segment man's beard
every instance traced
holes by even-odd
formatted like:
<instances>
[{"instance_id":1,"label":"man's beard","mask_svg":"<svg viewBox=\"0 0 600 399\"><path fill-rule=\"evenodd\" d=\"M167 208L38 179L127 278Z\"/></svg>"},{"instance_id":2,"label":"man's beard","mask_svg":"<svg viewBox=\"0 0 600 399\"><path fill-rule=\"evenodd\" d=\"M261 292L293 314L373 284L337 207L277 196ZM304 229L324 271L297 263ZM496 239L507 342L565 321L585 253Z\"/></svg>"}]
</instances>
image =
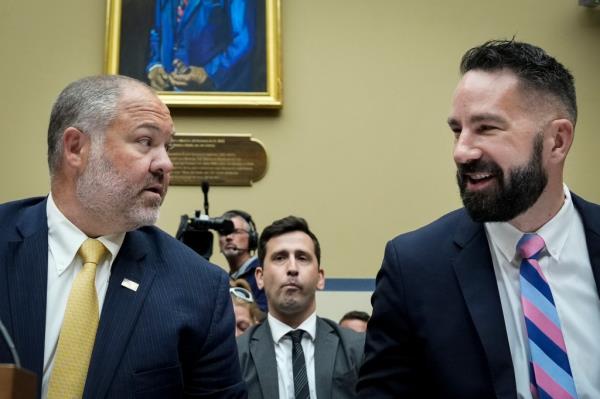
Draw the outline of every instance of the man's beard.
<instances>
[{"instance_id":1,"label":"man's beard","mask_svg":"<svg viewBox=\"0 0 600 399\"><path fill-rule=\"evenodd\" d=\"M542 165L543 135L538 134L534 142L531 159L525 165L511 168L508 173L508 181L506 181L502 169L494 162L488 162L479 160L466 164L457 166L457 180L462 200L465 207L472 219L477 222L505 222L513 219L528 210L538 199L547 185L548 177ZM497 182L484 190L468 191L466 187L468 179L466 173L490 173Z\"/></svg>"},{"instance_id":2,"label":"man's beard","mask_svg":"<svg viewBox=\"0 0 600 399\"><path fill-rule=\"evenodd\" d=\"M142 226L153 225L158 218L162 199L146 199L142 196L144 188L157 181L157 177L150 175L141 185L131 182L117 170L109 159L104 156L102 151L103 147L102 143L93 143L91 152L87 167L79 178L76 185L76 195L83 207L100 220L114 233L130 231Z\"/></svg>"}]
</instances>

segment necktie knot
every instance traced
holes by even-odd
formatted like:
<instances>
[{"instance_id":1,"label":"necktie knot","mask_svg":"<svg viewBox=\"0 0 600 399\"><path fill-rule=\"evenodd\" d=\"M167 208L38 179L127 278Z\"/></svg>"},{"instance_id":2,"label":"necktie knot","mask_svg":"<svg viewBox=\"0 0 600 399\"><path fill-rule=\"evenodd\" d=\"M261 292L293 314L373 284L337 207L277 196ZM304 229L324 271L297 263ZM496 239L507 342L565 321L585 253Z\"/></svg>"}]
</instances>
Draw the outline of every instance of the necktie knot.
<instances>
[{"instance_id":1,"label":"necktie knot","mask_svg":"<svg viewBox=\"0 0 600 399\"><path fill-rule=\"evenodd\" d=\"M536 234L532 233L525 233L521 238L517 244L517 254L523 259L538 259L542 250L545 248L545 243L542 237Z\"/></svg>"},{"instance_id":2,"label":"necktie knot","mask_svg":"<svg viewBox=\"0 0 600 399\"><path fill-rule=\"evenodd\" d=\"M305 331L301 329L296 329L298 330L291 331L286 334L287 335L291 337L293 344L297 344L301 342L302 337L305 332Z\"/></svg>"},{"instance_id":3,"label":"necktie knot","mask_svg":"<svg viewBox=\"0 0 600 399\"><path fill-rule=\"evenodd\" d=\"M97 265L102 259L105 255L107 251L106 247L97 239L87 238L81 246L78 252L79 256L83 259L83 264L89 263L93 263Z\"/></svg>"}]
</instances>

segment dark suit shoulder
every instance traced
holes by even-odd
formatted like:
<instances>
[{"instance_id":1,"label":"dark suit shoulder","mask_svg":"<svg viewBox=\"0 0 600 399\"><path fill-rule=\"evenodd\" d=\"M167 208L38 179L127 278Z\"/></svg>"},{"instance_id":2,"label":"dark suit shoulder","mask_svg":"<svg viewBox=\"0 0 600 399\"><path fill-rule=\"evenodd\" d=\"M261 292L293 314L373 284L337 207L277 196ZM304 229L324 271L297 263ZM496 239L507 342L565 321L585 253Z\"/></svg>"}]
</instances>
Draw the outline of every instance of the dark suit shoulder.
<instances>
[{"instance_id":1,"label":"dark suit shoulder","mask_svg":"<svg viewBox=\"0 0 600 399\"><path fill-rule=\"evenodd\" d=\"M34 197L32 198L23 199L0 204L0 226L3 226L0 230L0 237L13 238L15 231L13 227L17 225L21 220L25 211L37 205L39 205L46 200L46 197Z\"/></svg>"},{"instance_id":2,"label":"dark suit shoulder","mask_svg":"<svg viewBox=\"0 0 600 399\"><path fill-rule=\"evenodd\" d=\"M159 228L155 226L145 226L130 233L137 240L146 241L145 249L149 252L149 257L155 257L161 260L168 269L175 268L185 273L200 274L209 279L205 283L221 280L227 273L221 268L211 263L187 246Z\"/></svg>"},{"instance_id":3,"label":"dark suit shoulder","mask_svg":"<svg viewBox=\"0 0 600 399\"><path fill-rule=\"evenodd\" d=\"M38 197L34 197L17 200L4 203L0 204L0 217L4 217L10 212L18 212L20 209L36 205L44 201L47 197L40 196Z\"/></svg>"},{"instance_id":4,"label":"dark suit shoulder","mask_svg":"<svg viewBox=\"0 0 600 399\"><path fill-rule=\"evenodd\" d=\"M412 231L401 234L390 241L393 243L403 243L410 244L416 242L420 243L424 240L433 239L447 238L448 232L456 229L458 224L467 219L473 223L463 207L444 215L438 219L422 227Z\"/></svg>"},{"instance_id":5,"label":"dark suit shoulder","mask_svg":"<svg viewBox=\"0 0 600 399\"><path fill-rule=\"evenodd\" d=\"M433 222L416 230L399 235L388 242L385 253L386 260L395 263L394 259L398 260L403 259L405 263L417 265L422 264L424 253L430 258L438 259L444 264L459 246L463 246L479 233L483 232L483 225L472 220L465 210L461 208L445 215Z\"/></svg>"}]
</instances>

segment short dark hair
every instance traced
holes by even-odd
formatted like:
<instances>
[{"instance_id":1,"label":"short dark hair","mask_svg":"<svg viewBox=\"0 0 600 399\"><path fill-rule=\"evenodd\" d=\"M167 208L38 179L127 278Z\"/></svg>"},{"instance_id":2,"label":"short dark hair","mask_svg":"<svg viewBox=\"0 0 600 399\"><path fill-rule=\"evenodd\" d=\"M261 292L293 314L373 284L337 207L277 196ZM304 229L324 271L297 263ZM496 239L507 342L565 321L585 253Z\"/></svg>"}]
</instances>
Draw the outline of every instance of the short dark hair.
<instances>
[{"instance_id":1,"label":"short dark hair","mask_svg":"<svg viewBox=\"0 0 600 399\"><path fill-rule=\"evenodd\" d=\"M360 320L366 322L370 321L370 315L367 313L363 311L355 311L357 310L348 312L340 319L339 324L346 320L355 320L353 319Z\"/></svg>"},{"instance_id":2,"label":"short dark hair","mask_svg":"<svg viewBox=\"0 0 600 399\"><path fill-rule=\"evenodd\" d=\"M291 216L286 217L275 221L264 229L260 235L258 250L258 256L261 266L264 265L264 261L266 254L266 247L269 240L275 237L288 233L298 231L305 233L312 239L319 267L320 267L320 261L321 255L320 246L317 238L314 233L310 230L307 221L301 217Z\"/></svg>"},{"instance_id":3,"label":"short dark hair","mask_svg":"<svg viewBox=\"0 0 600 399\"><path fill-rule=\"evenodd\" d=\"M516 74L525 88L552 95L558 99L564 106L570 120L575 125L577 117L576 95L573 76L562 64L538 46L513 40L492 40L469 50L463 55L460 65L460 71L463 75L468 71L478 69L486 71L494 71L506 68Z\"/></svg>"}]
</instances>

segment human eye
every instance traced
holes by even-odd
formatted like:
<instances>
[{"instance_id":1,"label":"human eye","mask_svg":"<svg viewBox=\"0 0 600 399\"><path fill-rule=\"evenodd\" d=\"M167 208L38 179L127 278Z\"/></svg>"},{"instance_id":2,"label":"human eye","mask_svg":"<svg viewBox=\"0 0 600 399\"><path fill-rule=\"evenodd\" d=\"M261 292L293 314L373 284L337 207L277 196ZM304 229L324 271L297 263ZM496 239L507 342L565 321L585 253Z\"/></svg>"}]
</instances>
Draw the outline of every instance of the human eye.
<instances>
[{"instance_id":1,"label":"human eye","mask_svg":"<svg viewBox=\"0 0 600 399\"><path fill-rule=\"evenodd\" d=\"M297 256L297 258L300 262L305 263L311 263L309 262L313 259L312 258L309 254L305 253L299 253Z\"/></svg>"},{"instance_id":2,"label":"human eye","mask_svg":"<svg viewBox=\"0 0 600 399\"><path fill-rule=\"evenodd\" d=\"M152 144L152 140L150 137L146 136L142 136L137 139L137 143L145 147L150 147Z\"/></svg>"},{"instance_id":3,"label":"human eye","mask_svg":"<svg viewBox=\"0 0 600 399\"><path fill-rule=\"evenodd\" d=\"M480 124L476 129L477 133L481 134L485 134L490 133L498 129L497 128L495 125L489 124Z\"/></svg>"},{"instance_id":4,"label":"human eye","mask_svg":"<svg viewBox=\"0 0 600 399\"><path fill-rule=\"evenodd\" d=\"M277 263L281 263L285 261L287 257L284 253L277 253L272 256L272 258L273 262Z\"/></svg>"}]
</instances>

